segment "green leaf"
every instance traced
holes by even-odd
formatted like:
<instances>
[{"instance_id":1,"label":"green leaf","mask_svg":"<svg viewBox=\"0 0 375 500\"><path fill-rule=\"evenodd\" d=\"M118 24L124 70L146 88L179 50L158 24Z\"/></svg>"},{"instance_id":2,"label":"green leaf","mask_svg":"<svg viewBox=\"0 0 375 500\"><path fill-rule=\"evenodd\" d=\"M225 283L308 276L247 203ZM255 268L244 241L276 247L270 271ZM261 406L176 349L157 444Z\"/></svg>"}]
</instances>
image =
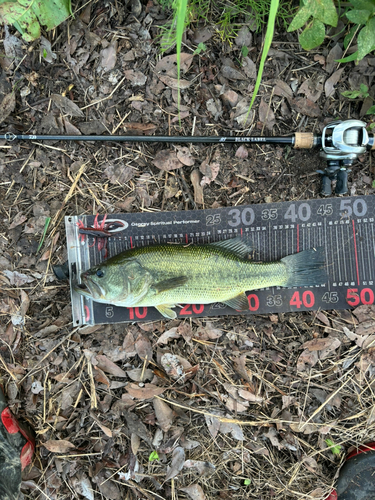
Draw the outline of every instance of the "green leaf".
<instances>
[{"instance_id":1,"label":"green leaf","mask_svg":"<svg viewBox=\"0 0 375 500\"><path fill-rule=\"evenodd\" d=\"M357 60L358 58L358 51L356 51L356 52L346 57L335 61L335 62L344 63L345 63Z\"/></svg>"},{"instance_id":2,"label":"green leaf","mask_svg":"<svg viewBox=\"0 0 375 500\"><path fill-rule=\"evenodd\" d=\"M375 114L375 105L372 106L367 110L366 115ZM375 125L374 123L373 125Z\"/></svg>"},{"instance_id":3,"label":"green leaf","mask_svg":"<svg viewBox=\"0 0 375 500\"><path fill-rule=\"evenodd\" d=\"M320 21L325 24L335 27L337 26L338 16L336 8L334 4L333 0L315 0L314 3L322 5L322 9L320 9L314 17L316 17Z\"/></svg>"},{"instance_id":4,"label":"green leaf","mask_svg":"<svg viewBox=\"0 0 375 500\"><path fill-rule=\"evenodd\" d=\"M372 184L372 188L375 188L375 180L373 180Z\"/></svg>"},{"instance_id":5,"label":"green leaf","mask_svg":"<svg viewBox=\"0 0 375 500\"><path fill-rule=\"evenodd\" d=\"M153 450L149 456L149 462L156 461L154 460L159 460L159 456L156 450L154 450L154 452Z\"/></svg>"},{"instance_id":6,"label":"green leaf","mask_svg":"<svg viewBox=\"0 0 375 500\"><path fill-rule=\"evenodd\" d=\"M244 481L244 485L247 486L251 484L251 480L249 479L245 479Z\"/></svg>"},{"instance_id":7,"label":"green leaf","mask_svg":"<svg viewBox=\"0 0 375 500\"><path fill-rule=\"evenodd\" d=\"M343 96L351 99L355 99L358 98L361 93L359 90L355 90L353 91L345 91L341 92L341 96L342 94Z\"/></svg>"},{"instance_id":8,"label":"green leaf","mask_svg":"<svg viewBox=\"0 0 375 500\"><path fill-rule=\"evenodd\" d=\"M315 19L312 23L309 24L306 28L301 34L299 38L299 41L304 50L310 50L320 45L324 41L325 35L325 28L324 24L320 21Z\"/></svg>"},{"instance_id":9,"label":"green leaf","mask_svg":"<svg viewBox=\"0 0 375 500\"><path fill-rule=\"evenodd\" d=\"M356 24L366 24L368 20L372 14L372 12L367 10L358 10L354 9L350 11L349 10L346 14L346 18L347 16L348 20Z\"/></svg>"},{"instance_id":10,"label":"green leaf","mask_svg":"<svg viewBox=\"0 0 375 500\"><path fill-rule=\"evenodd\" d=\"M20 0L16 1L0 1L0 17L2 22L6 24L12 24L19 30L22 36L25 41L31 41L40 37L40 25L45 26L47 30L53 29L71 15L71 7L70 0Z\"/></svg>"},{"instance_id":11,"label":"green leaf","mask_svg":"<svg viewBox=\"0 0 375 500\"><path fill-rule=\"evenodd\" d=\"M296 15L289 26L287 31L290 32L294 31L301 28L308 20L311 16L311 11L308 7L304 6L305 7L300 8Z\"/></svg>"},{"instance_id":12,"label":"green leaf","mask_svg":"<svg viewBox=\"0 0 375 500\"><path fill-rule=\"evenodd\" d=\"M241 49L241 53L243 57L247 57L248 53L249 53L249 49L245 46L244 45Z\"/></svg>"},{"instance_id":13,"label":"green leaf","mask_svg":"<svg viewBox=\"0 0 375 500\"><path fill-rule=\"evenodd\" d=\"M46 58L48 54L46 49L43 49L43 58Z\"/></svg>"},{"instance_id":14,"label":"green leaf","mask_svg":"<svg viewBox=\"0 0 375 500\"><path fill-rule=\"evenodd\" d=\"M339 445L334 445L334 442L330 439L326 438L328 439L325 439L326 444L330 447L331 452L336 455L339 455L341 452L341 446Z\"/></svg>"},{"instance_id":15,"label":"green leaf","mask_svg":"<svg viewBox=\"0 0 375 500\"><path fill-rule=\"evenodd\" d=\"M43 232L38 248L36 253L38 253L42 246L48 229L49 225L51 221L51 217L47 217L45 221L44 231Z\"/></svg>"},{"instance_id":16,"label":"green leaf","mask_svg":"<svg viewBox=\"0 0 375 500\"><path fill-rule=\"evenodd\" d=\"M201 52L206 50L207 49L206 45L202 42L200 42L197 47L197 48L194 52L194 54L199 55Z\"/></svg>"},{"instance_id":17,"label":"green leaf","mask_svg":"<svg viewBox=\"0 0 375 500\"><path fill-rule=\"evenodd\" d=\"M371 0L350 0L350 2L354 7L355 9L362 10L368 10L372 12L375 12L375 3L370 1Z\"/></svg>"},{"instance_id":18,"label":"green leaf","mask_svg":"<svg viewBox=\"0 0 375 500\"><path fill-rule=\"evenodd\" d=\"M363 97L365 98L369 96L368 91L368 86L362 83L360 85L360 91Z\"/></svg>"},{"instance_id":19,"label":"green leaf","mask_svg":"<svg viewBox=\"0 0 375 500\"><path fill-rule=\"evenodd\" d=\"M359 32L357 40L358 46L358 60L362 59L373 50L375 49L375 17L373 17L363 29Z\"/></svg>"}]
</instances>

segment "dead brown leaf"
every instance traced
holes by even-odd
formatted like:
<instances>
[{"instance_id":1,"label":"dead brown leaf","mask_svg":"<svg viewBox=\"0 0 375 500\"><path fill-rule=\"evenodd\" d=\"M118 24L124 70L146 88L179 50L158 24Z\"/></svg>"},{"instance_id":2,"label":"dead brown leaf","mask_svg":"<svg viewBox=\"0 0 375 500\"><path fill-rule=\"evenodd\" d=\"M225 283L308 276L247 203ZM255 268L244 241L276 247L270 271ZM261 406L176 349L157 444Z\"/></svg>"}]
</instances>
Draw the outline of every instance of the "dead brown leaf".
<instances>
[{"instance_id":1,"label":"dead brown leaf","mask_svg":"<svg viewBox=\"0 0 375 500\"><path fill-rule=\"evenodd\" d=\"M329 348L337 345L337 348L341 343L339 340L338 346L337 343L338 339L336 338L328 337L326 338L316 338L312 340L306 342L301 346L304 348L309 350L310 351L318 351Z\"/></svg>"},{"instance_id":2,"label":"dead brown leaf","mask_svg":"<svg viewBox=\"0 0 375 500\"><path fill-rule=\"evenodd\" d=\"M14 111L16 103L15 95L14 91L9 94L5 95L0 105L0 124Z\"/></svg>"},{"instance_id":3,"label":"dead brown leaf","mask_svg":"<svg viewBox=\"0 0 375 500\"><path fill-rule=\"evenodd\" d=\"M317 104L310 100L302 97L297 97L289 101L292 108L299 113L312 117L318 117L322 114L320 108Z\"/></svg>"},{"instance_id":4,"label":"dead brown leaf","mask_svg":"<svg viewBox=\"0 0 375 500\"><path fill-rule=\"evenodd\" d=\"M127 376L125 371L123 370L106 356L105 355L101 355L97 354L93 359L93 364L95 367L95 362L98 367L105 372L115 376L118 377L125 377Z\"/></svg>"},{"instance_id":5,"label":"dead brown leaf","mask_svg":"<svg viewBox=\"0 0 375 500\"><path fill-rule=\"evenodd\" d=\"M184 90L188 88L192 85L193 82L188 80L172 78L172 77L161 75L159 75L159 78L164 84L173 89L179 89Z\"/></svg>"},{"instance_id":6,"label":"dead brown leaf","mask_svg":"<svg viewBox=\"0 0 375 500\"><path fill-rule=\"evenodd\" d=\"M195 162L195 161L188 147L186 147L176 146L177 152L177 157L180 162L184 165L189 166L193 166Z\"/></svg>"},{"instance_id":7,"label":"dead brown leaf","mask_svg":"<svg viewBox=\"0 0 375 500\"><path fill-rule=\"evenodd\" d=\"M168 76L176 79L178 75L177 70L177 54L173 54L162 58L159 60L155 67L155 71L158 76ZM188 71L192 63L194 55L186 53L180 53L180 70L182 74Z\"/></svg>"},{"instance_id":8,"label":"dead brown leaf","mask_svg":"<svg viewBox=\"0 0 375 500\"><path fill-rule=\"evenodd\" d=\"M265 102L263 98L262 97L259 107L259 119L265 126L268 130L272 131L273 127L276 123L275 116L270 106Z\"/></svg>"},{"instance_id":9,"label":"dead brown leaf","mask_svg":"<svg viewBox=\"0 0 375 500\"><path fill-rule=\"evenodd\" d=\"M179 168L183 167L183 163L179 160L175 151L171 149L160 150L156 155L155 158L152 162L155 166L162 170L166 171L170 171Z\"/></svg>"},{"instance_id":10,"label":"dead brown leaf","mask_svg":"<svg viewBox=\"0 0 375 500\"><path fill-rule=\"evenodd\" d=\"M231 422L220 422L220 431L224 434L231 434L233 438L237 440L242 441L244 440L244 435L242 429L238 424Z\"/></svg>"},{"instance_id":11,"label":"dead brown leaf","mask_svg":"<svg viewBox=\"0 0 375 500\"><path fill-rule=\"evenodd\" d=\"M324 87L326 98L327 98L333 95L335 91L337 83L338 83L345 68L341 68L333 73L330 78L327 79L325 83Z\"/></svg>"},{"instance_id":12,"label":"dead brown leaf","mask_svg":"<svg viewBox=\"0 0 375 500\"><path fill-rule=\"evenodd\" d=\"M352 311L358 320L359 324L367 320L371 319L375 319L375 305L361 305Z\"/></svg>"},{"instance_id":13,"label":"dead brown leaf","mask_svg":"<svg viewBox=\"0 0 375 500\"><path fill-rule=\"evenodd\" d=\"M137 338L135 342L135 347L138 355L142 360L146 359L148 360L152 360L153 353L151 343L149 339L144 335L140 333Z\"/></svg>"},{"instance_id":14,"label":"dead brown leaf","mask_svg":"<svg viewBox=\"0 0 375 500\"><path fill-rule=\"evenodd\" d=\"M237 150L235 154L235 156L239 158L244 159L248 158L248 151L246 147L247 146L241 145Z\"/></svg>"},{"instance_id":15,"label":"dead brown leaf","mask_svg":"<svg viewBox=\"0 0 375 500\"><path fill-rule=\"evenodd\" d=\"M70 441L66 440L49 440L42 444L49 451L55 453L65 453L75 448L75 447Z\"/></svg>"},{"instance_id":16,"label":"dead brown leaf","mask_svg":"<svg viewBox=\"0 0 375 500\"><path fill-rule=\"evenodd\" d=\"M337 66L337 60L342 58L343 52L343 50L339 43L336 43L332 48L328 54L326 59L325 70L328 74L331 74Z\"/></svg>"},{"instance_id":17,"label":"dead brown leaf","mask_svg":"<svg viewBox=\"0 0 375 500\"><path fill-rule=\"evenodd\" d=\"M323 91L323 77L317 78L311 78L304 81L298 90L298 94L305 94L306 97L313 102L316 102L320 97Z\"/></svg>"},{"instance_id":18,"label":"dead brown leaf","mask_svg":"<svg viewBox=\"0 0 375 500\"><path fill-rule=\"evenodd\" d=\"M202 163L200 167L200 170L203 175L203 177L201 181L200 182L201 186L209 185L213 180L215 180L219 172L220 168L220 164L216 162L211 162L213 163L209 164L207 159L202 162Z\"/></svg>"},{"instance_id":19,"label":"dead brown leaf","mask_svg":"<svg viewBox=\"0 0 375 500\"><path fill-rule=\"evenodd\" d=\"M215 473L215 466L211 463L206 461L192 460L186 460L184 464L185 469L186 468L193 468L202 476L211 475L214 471Z\"/></svg>"},{"instance_id":20,"label":"dead brown leaf","mask_svg":"<svg viewBox=\"0 0 375 500\"><path fill-rule=\"evenodd\" d=\"M129 394L129 395L137 399L143 400L152 398L161 394L166 390L166 387L160 387L150 383L146 383L143 388L136 384L131 383L125 388Z\"/></svg>"},{"instance_id":21,"label":"dead brown leaf","mask_svg":"<svg viewBox=\"0 0 375 500\"><path fill-rule=\"evenodd\" d=\"M115 67L117 58L117 48L118 44L116 40L115 40L107 47L101 50L100 55L101 59L100 60L100 65L105 73L112 70Z\"/></svg>"},{"instance_id":22,"label":"dead brown leaf","mask_svg":"<svg viewBox=\"0 0 375 500\"><path fill-rule=\"evenodd\" d=\"M111 184L120 185L126 184L130 180L133 178L136 173L135 169L121 163L115 165L111 164L107 164L104 169L103 173L109 180Z\"/></svg>"},{"instance_id":23,"label":"dead brown leaf","mask_svg":"<svg viewBox=\"0 0 375 500\"><path fill-rule=\"evenodd\" d=\"M137 415L127 410L124 414L129 432L130 435L135 434L149 444L151 444L151 437L150 433L144 423L140 419Z\"/></svg>"},{"instance_id":24,"label":"dead brown leaf","mask_svg":"<svg viewBox=\"0 0 375 500\"><path fill-rule=\"evenodd\" d=\"M18 212L13 219L13 220L9 227L9 230L13 229L19 225L23 224L27 219L27 218L22 212Z\"/></svg>"},{"instance_id":25,"label":"dead brown leaf","mask_svg":"<svg viewBox=\"0 0 375 500\"><path fill-rule=\"evenodd\" d=\"M159 425L163 432L167 432L171 428L173 420L173 410L163 401L157 398L154 398L153 403L154 408L157 421Z\"/></svg>"},{"instance_id":26,"label":"dead brown leaf","mask_svg":"<svg viewBox=\"0 0 375 500\"><path fill-rule=\"evenodd\" d=\"M135 340L133 334L129 331L126 335L122 347L126 354L126 357L132 357L136 355L137 353L135 346Z\"/></svg>"},{"instance_id":27,"label":"dead brown leaf","mask_svg":"<svg viewBox=\"0 0 375 500\"><path fill-rule=\"evenodd\" d=\"M176 447L173 452L171 464L167 471L165 481L167 481L177 476L180 471L182 470L185 460L185 452L183 448L181 447Z\"/></svg>"},{"instance_id":28,"label":"dead brown leaf","mask_svg":"<svg viewBox=\"0 0 375 500\"><path fill-rule=\"evenodd\" d=\"M126 372L130 379L136 382L143 382L146 380L152 380L152 379L154 375L153 371L151 369L135 368L136 369L129 370Z\"/></svg>"},{"instance_id":29,"label":"dead brown leaf","mask_svg":"<svg viewBox=\"0 0 375 500\"><path fill-rule=\"evenodd\" d=\"M201 185L201 177L200 172L196 169L194 169L191 173L190 177L194 190L194 200L196 204L198 204L202 205L204 202L203 188Z\"/></svg>"},{"instance_id":30,"label":"dead brown leaf","mask_svg":"<svg viewBox=\"0 0 375 500\"><path fill-rule=\"evenodd\" d=\"M84 114L78 106L71 100L66 97L63 96L58 94L53 94L52 93L51 98L54 103L62 113L68 115L78 117L82 117L85 115Z\"/></svg>"},{"instance_id":31,"label":"dead brown leaf","mask_svg":"<svg viewBox=\"0 0 375 500\"><path fill-rule=\"evenodd\" d=\"M285 97L288 99L292 99L293 97L293 92L289 85L285 82L284 81L279 79L275 79L270 82L274 85L274 95Z\"/></svg>"},{"instance_id":32,"label":"dead brown leaf","mask_svg":"<svg viewBox=\"0 0 375 500\"><path fill-rule=\"evenodd\" d=\"M107 385L108 387L110 386L110 382L108 378L101 369L96 366L94 366L94 379L99 383L101 383Z\"/></svg>"},{"instance_id":33,"label":"dead brown leaf","mask_svg":"<svg viewBox=\"0 0 375 500\"><path fill-rule=\"evenodd\" d=\"M157 125L150 123L142 123L130 122L126 122L124 125L124 129L128 132L129 132L133 135L151 135L156 131L157 127Z\"/></svg>"},{"instance_id":34,"label":"dead brown leaf","mask_svg":"<svg viewBox=\"0 0 375 500\"><path fill-rule=\"evenodd\" d=\"M249 391L242 389L238 389L238 394L239 396L247 401L256 403L260 403L264 401L264 398Z\"/></svg>"},{"instance_id":35,"label":"dead brown leaf","mask_svg":"<svg viewBox=\"0 0 375 500\"><path fill-rule=\"evenodd\" d=\"M206 500L206 497L203 491L203 490L199 484L193 484L183 488L180 488L180 492L181 491L185 493L193 500Z\"/></svg>"},{"instance_id":36,"label":"dead brown leaf","mask_svg":"<svg viewBox=\"0 0 375 500\"><path fill-rule=\"evenodd\" d=\"M80 495L84 497L88 500L94 500L94 494L93 490L92 485L88 477L85 473L80 472L75 476L71 478L71 482L75 491Z\"/></svg>"},{"instance_id":37,"label":"dead brown leaf","mask_svg":"<svg viewBox=\"0 0 375 500\"><path fill-rule=\"evenodd\" d=\"M166 344L170 341L168 340L179 338L181 335L181 333L179 332L177 327L175 327L168 330L161 335L157 341L157 344Z\"/></svg>"},{"instance_id":38,"label":"dead brown leaf","mask_svg":"<svg viewBox=\"0 0 375 500\"><path fill-rule=\"evenodd\" d=\"M141 72L136 70L131 69L129 70L124 71L124 75L126 79L130 81L130 83L134 86L141 86L145 84L147 80L147 76L145 75Z\"/></svg>"},{"instance_id":39,"label":"dead brown leaf","mask_svg":"<svg viewBox=\"0 0 375 500\"><path fill-rule=\"evenodd\" d=\"M18 273L20 272L14 271L4 270L3 273L9 280L10 285L15 285L18 287L22 286L27 283L31 283L32 282L36 279L23 273Z\"/></svg>"},{"instance_id":40,"label":"dead brown leaf","mask_svg":"<svg viewBox=\"0 0 375 500\"><path fill-rule=\"evenodd\" d=\"M311 351L308 349L304 350L297 360L297 371L303 371L307 370L312 367L317 363L319 358L318 355L318 351Z\"/></svg>"}]
</instances>

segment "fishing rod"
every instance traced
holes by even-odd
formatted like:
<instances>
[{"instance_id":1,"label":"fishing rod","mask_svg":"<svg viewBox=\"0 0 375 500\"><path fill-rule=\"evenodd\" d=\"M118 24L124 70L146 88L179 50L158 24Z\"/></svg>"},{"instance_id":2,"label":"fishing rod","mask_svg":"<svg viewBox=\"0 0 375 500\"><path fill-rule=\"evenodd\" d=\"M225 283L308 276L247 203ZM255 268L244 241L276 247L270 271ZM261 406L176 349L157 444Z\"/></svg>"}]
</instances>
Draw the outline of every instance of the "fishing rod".
<instances>
[{"instance_id":1,"label":"fishing rod","mask_svg":"<svg viewBox=\"0 0 375 500\"><path fill-rule=\"evenodd\" d=\"M288 137L233 136L133 136L97 135L93 136L87 135L18 135L8 132L0 136L1 139L11 142L16 140L83 141L94 141L142 143L183 143L260 144L277 144L290 145L297 149L311 149L315 147L321 147L320 156L327 160L327 169L317 171L322 177L322 185L321 194L328 196L332 194L331 182L336 180L335 193L339 195L347 194L348 190L347 183L349 168L359 156L370 150L375 148L374 134L368 134L365 123L358 120L347 120L345 121L336 121L329 124L324 128L321 136L308 132L297 132Z\"/></svg>"}]
</instances>

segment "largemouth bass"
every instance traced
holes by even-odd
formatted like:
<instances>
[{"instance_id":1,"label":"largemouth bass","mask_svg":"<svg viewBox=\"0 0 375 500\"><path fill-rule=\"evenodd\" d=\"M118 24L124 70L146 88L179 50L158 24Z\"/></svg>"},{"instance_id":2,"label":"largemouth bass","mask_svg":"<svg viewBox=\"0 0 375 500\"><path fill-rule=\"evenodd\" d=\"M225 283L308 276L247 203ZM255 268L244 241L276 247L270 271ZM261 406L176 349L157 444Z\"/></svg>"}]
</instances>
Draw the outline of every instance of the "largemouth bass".
<instances>
[{"instance_id":1,"label":"largemouth bass","mask_svg":"<svg viewBox=\"0 0 375 500\"><path fill-rule=\"evenodd\" d=\"M249 305L245 292L266 287L276 286L287 287L320 285L326 282L324 247L307 250L285 257L279 261L267 263L250 261L249 254L254 250L239 237L219 242L201 245L161 245L142 247L125 251L86 271L81 274L81 284L74 287L77 292L95 301L125 307L155 307L165 318L174 319L176 315L172 308L179 304L205 304L221 302L237 310L249 310Z\"/></svg>"}]
</instances>

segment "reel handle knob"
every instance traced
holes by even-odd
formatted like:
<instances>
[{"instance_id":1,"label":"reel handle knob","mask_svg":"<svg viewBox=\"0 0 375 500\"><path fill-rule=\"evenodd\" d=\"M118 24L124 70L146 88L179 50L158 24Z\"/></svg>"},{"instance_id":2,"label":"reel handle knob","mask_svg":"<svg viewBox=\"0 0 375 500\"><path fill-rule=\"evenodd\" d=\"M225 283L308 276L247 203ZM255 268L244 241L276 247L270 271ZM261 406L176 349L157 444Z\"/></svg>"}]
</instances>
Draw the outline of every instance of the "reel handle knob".
<instances>
[{"instance_id":1,"label":"reel handle knob","mask_svg":"<svg viewBox=\"0 0 375 500\"><path fill-rule=\"evenodd\" d=\"M322 176L322 181L321 194L324 196L332 196L331 181L330 177L324 174Z\"/></svg>"},{"instance_id":2,"label":"reel handle knob","mask_svg":"<svg viewBox=\"0 0 375 500\"><path fill-rule=\"evenodd\" d=\"M348 170L346 169L342 169L337 172L337 180L335 189L335 193L339 195L343 195L347 193L348 191Z\"/></svg>"}]
</instances>

